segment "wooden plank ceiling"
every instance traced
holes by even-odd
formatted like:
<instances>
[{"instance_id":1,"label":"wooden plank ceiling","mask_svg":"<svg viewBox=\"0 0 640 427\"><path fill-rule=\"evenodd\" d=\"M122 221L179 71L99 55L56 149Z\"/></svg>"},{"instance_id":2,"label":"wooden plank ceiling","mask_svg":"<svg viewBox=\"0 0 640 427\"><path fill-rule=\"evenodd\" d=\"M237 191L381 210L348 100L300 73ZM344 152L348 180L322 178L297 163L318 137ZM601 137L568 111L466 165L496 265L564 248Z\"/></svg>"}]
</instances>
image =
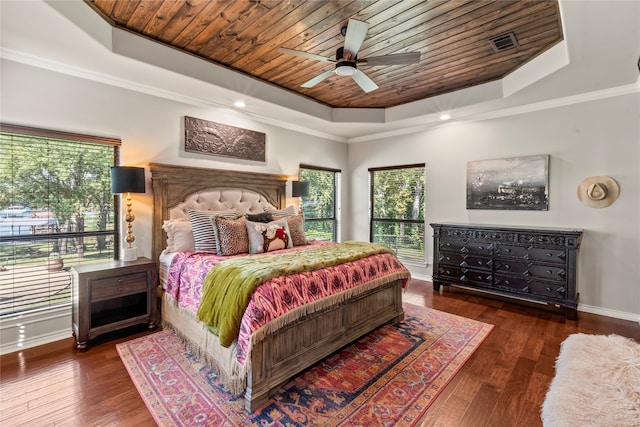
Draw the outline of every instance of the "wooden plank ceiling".
<instances>
[{"instance_id":1,"label":"wooden plank ceiling","mask_svg":"<svg viewBox=\"0 0 640 427\"><path fill-rule=\"evenodd\" d=\"M557 0L423 0L358 0L354 1L286 0L89 0L88 4L112 25L136 33L261 80L300 94L332 107L351 108L382 108L395 106L499 79L513 71L562 40L563 36ZM421 52L421 62L411 65L357 66L380 87L366 94L349 76L334 75L311 88L301 88L302 84L315 76L333 68L335 64L279 53L276 49L283 47L333 58L345 41L340 29L348 23L349 17L370 23L366 37L358 54L358 58L410 52ZM496 52L489 39L511 33L518 42L515 47Z\"/></svg>"}]
</instances>

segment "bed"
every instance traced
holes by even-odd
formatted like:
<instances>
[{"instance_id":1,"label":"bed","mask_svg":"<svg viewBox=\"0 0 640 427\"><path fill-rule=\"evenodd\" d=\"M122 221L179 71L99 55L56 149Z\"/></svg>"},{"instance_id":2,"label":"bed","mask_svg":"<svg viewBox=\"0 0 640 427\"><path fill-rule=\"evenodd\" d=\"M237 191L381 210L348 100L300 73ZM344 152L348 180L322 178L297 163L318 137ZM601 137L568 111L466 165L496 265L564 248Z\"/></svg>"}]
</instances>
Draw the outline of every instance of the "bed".
<instances>
[{"instance_id":1,"label":"bed","mask_svg":"<svg viewBox=\"0 0 640 427\"><path fill-rule=\"evenodd\" d=\"M211 276L193 272L186 262L210 266L217 264L216 255L195 251L183 251L179 241L167 241L173 236L171 225L182 227L190 218L196 228L194 211L211 212L213 222L221 226L241 220L219 218L217 212L237 210L244 221L267 211L274 214L278 221L289 221L292 230L299 218L285 207L285 188L288 176L279 175L154 164L150 164L153 193L153 233L152 250L154 259L159 261L161 312L163 325L175 331L201 360L213 368L234 394L244 393L246 410L252 412L267 403L269 399L287 380L358 338L386 323L403 321L404 315L402 305L402 289L411 275L393 255L378 252L319 270L276 277L262 283L256 290L243 317L238 338L227 347L221 329L218 336L211 332L211 327L198 319L201 311L180 300L189 290L176 291L176 282L189 283ZM255 319L248 319L260 289L269 286L275 289L284 279L307 286L313 280L322 280L350 269L359 269L362 281L346 289L338 288L335 294L316 297L291 309L283 316L255 326ZM308 245L289 247L258 255L231 254L222 261L245 263L250 257L281 261L338 249L326 243L314 242ZM359 250L358 242L347 242L335 247L351 244ZM171 244L178 247L170 251Z\"/></svg>"}]
</instances>

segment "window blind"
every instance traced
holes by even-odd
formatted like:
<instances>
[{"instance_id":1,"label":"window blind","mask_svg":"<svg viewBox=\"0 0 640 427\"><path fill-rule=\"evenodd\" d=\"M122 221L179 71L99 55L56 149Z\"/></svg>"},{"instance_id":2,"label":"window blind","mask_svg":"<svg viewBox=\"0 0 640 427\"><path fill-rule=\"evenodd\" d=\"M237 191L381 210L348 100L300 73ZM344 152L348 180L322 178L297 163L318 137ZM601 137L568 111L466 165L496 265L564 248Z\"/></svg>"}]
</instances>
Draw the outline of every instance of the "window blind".
<instances>
[{"instance_id":1,"label":"window blind","mask_svg":"<svg viewBox=\"0 0 640 427\"><path fill-rule=\"evenodd\" d=\"M305 165L300 165L299 178L304 181L309 182L309 196L302 200L302 206L305 218L305 232L308 238L320 240L338 241L339 237L339 226L338 217L340 194L340 177L341 173L339 170Z\"/></svg>"},{"instance_id":2,"label":"window blind","mask_svg":"<svg viewBox=\"0 0 640 427\"><path fill-rule=\"evenodd\" d=\"M425 222L424 217L425 203L424 199L425 177L425 164L411 165L369 169L370 203L370 241L384 245L392 249L401 260L425 265Z\"/></svg>"},{"instance_id":3,"label":"window blind","mask_svg":"<svg viewBox=\"0 0 640 427\"><path fill-rule=\"evenodd\" d=\"M69 270L72 265L115 258L119 232L114 216L116 200L110 190L110 168L116 164L120 140L109 139L1 124L0 129L0 317L30 310L42 309L70 302L71 276Z\"/></svg>"}]
</instances>

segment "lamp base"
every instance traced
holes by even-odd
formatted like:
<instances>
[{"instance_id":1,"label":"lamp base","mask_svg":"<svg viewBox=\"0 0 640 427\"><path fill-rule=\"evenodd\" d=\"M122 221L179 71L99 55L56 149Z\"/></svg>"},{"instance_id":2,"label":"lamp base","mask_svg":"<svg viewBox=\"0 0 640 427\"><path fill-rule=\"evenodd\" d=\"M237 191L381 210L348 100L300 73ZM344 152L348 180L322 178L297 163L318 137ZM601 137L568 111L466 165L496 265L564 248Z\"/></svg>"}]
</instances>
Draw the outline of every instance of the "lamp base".
<instances>
[{"instance_id":1,"label":"lamp base","mask_svg":"<svg viewBox=\"0 0 640 427\"><path fill-rule=\"evenodd\" d=\"M138 256L137 255L137 248L133 247L134 248L124 247L122 253L122 260L125 261L133 261L137 260Z\"/></svg>"}]
</instances>

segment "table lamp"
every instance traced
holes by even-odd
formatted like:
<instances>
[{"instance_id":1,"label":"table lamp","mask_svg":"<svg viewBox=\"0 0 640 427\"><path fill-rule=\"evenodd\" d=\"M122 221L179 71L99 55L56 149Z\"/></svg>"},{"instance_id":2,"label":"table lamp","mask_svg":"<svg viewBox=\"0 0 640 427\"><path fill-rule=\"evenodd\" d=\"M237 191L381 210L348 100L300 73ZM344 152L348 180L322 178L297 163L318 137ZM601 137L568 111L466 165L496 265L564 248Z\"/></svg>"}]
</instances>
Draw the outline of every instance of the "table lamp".
<instances>
[{"instance_id":1,"label":"table lamp","mask_svg":"<svg viewBox=\"0 0 640 427\"><path fill-rule=\"evenodd\" d=\"M120 194L127 193L126 202L127 210L124 219L127 223L127 234L125 240L128 246L123 249L123 254L122 259L125 261L133 261L137 259L137 249L132 245L135 240L132 230L132 224L135 219L132 209L131 193L145 193L145 172L144 168L136 167L128 167L116 166L111 168L111 189L113 194Z\"/></svg>"},{"instance_id":2,"label":"table lamp","mask_svg":"<svg viewBox=\"0 0 640 427\"><path fill-rule=\"evenodd\" d=\"M299 214L303 215L302 200L303 197L308 197L309 193L309 182L299 181L292 181L292 197L297 197L300 199L299 206Z\"/></svg>"}]
</instances>

